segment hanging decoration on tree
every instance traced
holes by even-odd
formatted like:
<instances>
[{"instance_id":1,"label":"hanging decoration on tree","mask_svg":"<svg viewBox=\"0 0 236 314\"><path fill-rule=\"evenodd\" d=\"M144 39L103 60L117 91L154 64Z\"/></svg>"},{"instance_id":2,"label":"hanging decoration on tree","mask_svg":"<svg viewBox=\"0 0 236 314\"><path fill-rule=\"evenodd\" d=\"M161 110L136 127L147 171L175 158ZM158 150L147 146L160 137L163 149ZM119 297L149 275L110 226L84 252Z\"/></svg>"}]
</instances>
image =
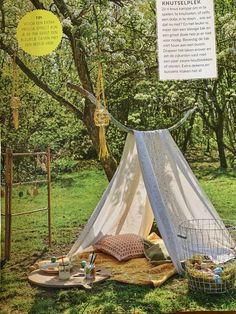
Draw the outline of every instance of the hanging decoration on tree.
<instances>
[{"instance_id":1,"label":"hanging decoration on tree","mask_svg":"<svg viewBox=\"0 0 236 314\"><path fill-rule=\"evenodd\" d=\"M47 158L45 156L41 156L41 157L37 155L36 160L36 164L37 168L42 170L43 172L47 172L47 165L46 167L47 162Z\"/></svg>"},{"instance_id":2,"label":"hanging decoration on tree","mask_svg":"<svg viewBox=\"0 0 236 314\"><path fill-rule=\"evenodd\" d=\"M98 68L97 89L96 91L97 105L96 109L94 113L94 117L95 125L99 127L99 143L100 147L99 152L99 159L104 158L108 158L109 154L106 143L105 132L105 126L107 126L108 125L110 120L109 113L106 107L106 102L104 89L104 85L102 67L101 63L99 61ZM101 97L102 95L103 103L103 107L101 104Z\"/></svg>"},{"instance_id":3,"label":"hanging decoration on tree","mask_svg":"<svg viewBox=\"0 0 236 314\"><path fill-rule=\"evenodd\" d=\"M109 124L110 118L109 112L107 111L104 87L103 73L102 69L102 65L100 61L98 61L98 74L97 83L96 98L97 100L96 105L96 109L94 113L94 119L95 125L99 127L99 159L104 158L102 159L106 158L105 159L109 157L109 153L107 148L105 134L105 127ZM98 56L102 55L101 54L100 44L99 37L99 28L98 17L96 12L95 5L93 5L93 10L95 19L97 36L97 46ZM103 100L103 106L101 103L101 95Z\"/></svg>"},{"instance_id":4,"label":"hanging decoration on tree","mask_svg":"<svg viewBox=\"0 0 236 314\"><path fill-rule=\"evenodd\" d=\"M19 110L21 106L21 103L20 98L18 94L18 72L16 62L16 52L15 50L13 54L12 65L13 72L12 89L12 93L10 105L11 105L12 112L13 118L13 122L15 129L18 129L19 125Z\"/></svg>"},{"instance_id":5,"label":"hanging decoration on tree","mask_svg":"<svg viewBox=\"0 0 236 314\"><path fill-rule=\"evenodd\" d=\"M34 186L32 189L32 193L34 197L38 195L39 193L39 192L36 182Z\"/></svg>"}]
</instances>

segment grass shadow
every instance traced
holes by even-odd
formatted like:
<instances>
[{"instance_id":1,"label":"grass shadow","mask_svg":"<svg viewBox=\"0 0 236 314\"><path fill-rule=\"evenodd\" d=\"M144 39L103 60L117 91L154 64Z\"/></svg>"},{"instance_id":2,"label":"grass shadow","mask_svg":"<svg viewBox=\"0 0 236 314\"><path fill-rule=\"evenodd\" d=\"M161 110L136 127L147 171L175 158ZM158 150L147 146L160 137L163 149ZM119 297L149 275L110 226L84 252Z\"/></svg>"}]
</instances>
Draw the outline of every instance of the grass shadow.
<instances>
[{"instance_id":1,"label":"grass shadow","mask_svg":"<svg viewBox=\"0 0 236 314\"><path fill-rule=\"evenodd\" d=\"M145 296L153 288L144 286L137 289L137 286L133 285L120 284L114 281L108 281L93 286L92 290L86 290L82 288L62 289L43 289L39 288L32 305L28 313L33 314L43 314L48 313L52 314L65 313L73 313L94 314L96 313L111 314L115 313L120 314L137 313L161 313L159 306L159 303L154 300L150 302L144 302Z\"/></svg>"},{"instance_id":2,"label":"grass shadow","mask_svg":"<svg viewBox=\"0 0 236 314\"><path fill-rule=\"evenodd\" d=\"M203 292L195 291L189 291L189 298L190 298L196 302L199 306L200 307L203 303L206 310L235 310L236 308L236 288L226 293L218 294L207 294Z\"/></svg>"}]
</instances>

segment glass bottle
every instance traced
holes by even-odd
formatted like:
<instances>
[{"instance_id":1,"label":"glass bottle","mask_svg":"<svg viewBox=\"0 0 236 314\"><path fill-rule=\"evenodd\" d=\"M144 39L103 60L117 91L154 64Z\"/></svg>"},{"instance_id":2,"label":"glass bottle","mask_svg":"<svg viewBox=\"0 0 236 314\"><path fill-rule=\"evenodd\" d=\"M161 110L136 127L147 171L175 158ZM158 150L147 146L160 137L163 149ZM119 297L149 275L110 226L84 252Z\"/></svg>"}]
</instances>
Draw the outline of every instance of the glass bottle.
<instances>
[{"instance_id":1,"label":"glass bottle","mask_svg":"<svg viewBox=\"0 0 236 314\"><path fill-rule=\"evenodd\" d=\"M64 262L59 263L59 279L62 280L66 280L70 279L70 266L69 262Z\"/></svg>"}]
</instances>

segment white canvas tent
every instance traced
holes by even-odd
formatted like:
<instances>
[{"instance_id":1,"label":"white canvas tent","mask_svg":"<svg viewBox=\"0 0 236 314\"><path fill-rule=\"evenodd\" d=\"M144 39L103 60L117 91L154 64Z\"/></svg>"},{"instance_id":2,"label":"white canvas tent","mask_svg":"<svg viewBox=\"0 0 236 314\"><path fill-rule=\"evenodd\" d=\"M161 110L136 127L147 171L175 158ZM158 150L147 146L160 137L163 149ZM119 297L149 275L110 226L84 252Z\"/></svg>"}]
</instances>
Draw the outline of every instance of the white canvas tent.
<instances>
[{"instance_id":1,"label":"white canvas tent","mask_svg":"<svg viewBox=\"0 0 236 314\"><path fill-rule=\"evenodd\" d=\"M213 206L200 187L186 160L177 146L168 130L157 130L144 132L134 131L134 134L128 134L123 154L118 168L92 215L81 234L71 249L68 255L71 256L83 252L89 251L93 249L93 244L106 234L113 235L128 233L134 233L144 237L148 236L153 223L154 217L169 254L176 268L179 273L183 272L180 261L184 256L181 248L179 236L177 237L179 224L183 221L194 219L220 219ZM225 239L225 245L231 248L232 244L227 236Z\"/></svg>"}]
</instances>

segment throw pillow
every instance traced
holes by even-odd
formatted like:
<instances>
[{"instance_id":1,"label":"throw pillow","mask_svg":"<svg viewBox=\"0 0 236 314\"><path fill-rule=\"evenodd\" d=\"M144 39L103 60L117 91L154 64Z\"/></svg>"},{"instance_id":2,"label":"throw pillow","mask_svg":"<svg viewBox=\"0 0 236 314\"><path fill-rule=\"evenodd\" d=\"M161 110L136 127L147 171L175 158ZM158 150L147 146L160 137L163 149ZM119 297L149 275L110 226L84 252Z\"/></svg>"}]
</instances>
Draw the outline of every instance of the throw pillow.
<instances>
[{"instance_id":1,"label":"throw pillow","mask_svg":"<svg viewBox=\"0 0 236 314\"><path fill-rule=\"evenodd\" d=\"M121 261L128 260L133 258L142 257L144 254L143 240L142 237L135 234L122 234L113 236L111 235L107 235L103 236L94 246L96 250L97 249L114 257L118 260Z\"/></svg>"},{"instance_id":2,"label":"throw pillow","mask_svg":"<svg viewBox=\"0 0 236 314\"><path fill-rule=\"evenodd\" d=\"M160 264L165 263L169 261L171 262L169 255L162 239L159 239L159 243L154 244L151 242L147 240L144 240L144 253L146 257L151 263Z\"/></svg>"}]
</instances>

